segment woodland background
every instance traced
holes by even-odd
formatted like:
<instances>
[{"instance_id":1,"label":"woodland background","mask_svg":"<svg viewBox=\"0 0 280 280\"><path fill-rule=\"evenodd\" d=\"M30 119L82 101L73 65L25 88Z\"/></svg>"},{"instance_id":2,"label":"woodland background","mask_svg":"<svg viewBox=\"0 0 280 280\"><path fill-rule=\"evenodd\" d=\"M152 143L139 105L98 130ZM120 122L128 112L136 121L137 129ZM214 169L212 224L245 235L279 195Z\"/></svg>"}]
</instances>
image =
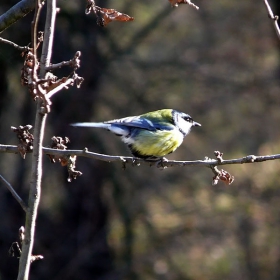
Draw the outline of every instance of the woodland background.
<instances>
[{"instance_id":1,"label":"woodland background","mask_svg":"<svg viewBox=\"0 0 280 280\"><path fill-rule=\"evenodd\" d=\"M251 154L260 155L279 153L280 145L279 42L262 1L198 0L199 12L186 4L172 9L167 1L141 0L97 1L97 5L127 13L136 19L131 23L111 23L105 28L98 27L94 15L85 16L85 1L57 1L61 10L57 18L53 57L53 63L70 59L78 49L82 52L81 67L77 73L86 79L80 89L73 88L61 92L53 98L52 112L48 116L44 145L49 146L53 135L70 137L71 143L68 148L79 149L86 147L92 151L115 155L130 155L118 138L105 131L71 128L68 123L83 121L102 121L146 112L163 108L173 108L189 113L203 127L194 129L179 149L168 159L185 160L203 159L207 156L212 157L215 150L223 152L225 158L236 158ZM234 183L228 186L221 183L212 187L212 170L196 167L159 169L143 165L122 170L121 164L104 162L81 158L77 160L77 167L84 175L71 183L67 182L67 170L58 164L52 164L45 156L42 195L37 225L34 254L43 254L45 259L32 264L31 279L97 280L134 279L188 280L221 279L280 279L280 161L272 161L263 163L226 166L227 170L236 177ZM34 123L35 107L26 89L20 85L20 70L24 61L18 51L7 45L0 44L0 144L17 144L17 139L9 127ZM18 228L24 224L24 213L5 186L0 185L0 280L15 279L18 271L18 260L8 256L9 247L17 238ZM27 201L30 170L30 156L23 160L18 154L0 154L0 172L13 186L22 197ZM23 46L30 42L31 13L0 35ZM1 0L0 11L1 15L18 1ZM280 15L280 2L271 2L274 13ZM60 69L60 73L69 74L68 69Z\"/></svg>"}]
</instances>

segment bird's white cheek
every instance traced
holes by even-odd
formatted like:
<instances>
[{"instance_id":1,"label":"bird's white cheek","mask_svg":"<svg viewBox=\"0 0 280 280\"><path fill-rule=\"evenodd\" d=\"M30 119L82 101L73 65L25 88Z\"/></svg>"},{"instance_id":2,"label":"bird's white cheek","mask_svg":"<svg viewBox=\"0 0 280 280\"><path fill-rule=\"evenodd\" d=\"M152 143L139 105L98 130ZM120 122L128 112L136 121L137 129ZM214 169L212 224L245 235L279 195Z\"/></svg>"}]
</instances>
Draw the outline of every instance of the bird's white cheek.
<instances>
[{"instance_id":1,"label":"bird's white cheek","mask_svg":"<svg viewBox=\"0 0 280 280\"><path fill-rule=\"evenodd\" d=\"M188 122L181 118L179 118L177 124L178 128L179 128L186 134L188 134L189 133L192 126L192 124Z\"/></svg>"}]
</instances>

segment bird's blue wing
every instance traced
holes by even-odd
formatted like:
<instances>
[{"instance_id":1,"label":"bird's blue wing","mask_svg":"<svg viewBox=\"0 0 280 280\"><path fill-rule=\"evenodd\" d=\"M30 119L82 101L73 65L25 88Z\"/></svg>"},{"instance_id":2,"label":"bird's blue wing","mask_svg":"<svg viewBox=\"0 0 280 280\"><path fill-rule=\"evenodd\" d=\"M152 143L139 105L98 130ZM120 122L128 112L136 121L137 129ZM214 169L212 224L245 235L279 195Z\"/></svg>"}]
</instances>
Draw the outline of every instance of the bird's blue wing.
<instances>
[{"instance_id":1,"label":"bird's blue wing","mask_svg":"<svg viewBox=\"0 0 280 280\"><path fill-rule=\"evenodd\" d=\"M154 120L152 121L146 118L137 116L133 116L135 117L128 117L120 119L118 119L106 122L106 123L114 125L119 125L133 128L133 127L147 130L151 131L162 130L170 130L174 129L174 126L170 123L156 121Z\"/></svg>"}]
</instances>

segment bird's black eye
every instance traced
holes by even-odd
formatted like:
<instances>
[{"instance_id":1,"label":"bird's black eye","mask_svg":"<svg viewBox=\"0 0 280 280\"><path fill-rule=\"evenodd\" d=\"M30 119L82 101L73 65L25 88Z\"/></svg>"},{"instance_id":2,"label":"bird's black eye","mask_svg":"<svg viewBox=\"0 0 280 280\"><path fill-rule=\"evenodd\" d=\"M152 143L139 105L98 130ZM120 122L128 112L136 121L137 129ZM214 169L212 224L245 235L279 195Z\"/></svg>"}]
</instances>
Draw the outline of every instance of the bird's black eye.
<instances>
[{"instance_id":1,"label":"bird's black eye","mask_svg":"<svg viewBox=\"0 0 280 280\"><path fill-rule=\"evenodd\" d=\"M193 119L189 116L185 116L184 119L185 121L189 122L193 122Z\"/></svg>"}]
</instances>

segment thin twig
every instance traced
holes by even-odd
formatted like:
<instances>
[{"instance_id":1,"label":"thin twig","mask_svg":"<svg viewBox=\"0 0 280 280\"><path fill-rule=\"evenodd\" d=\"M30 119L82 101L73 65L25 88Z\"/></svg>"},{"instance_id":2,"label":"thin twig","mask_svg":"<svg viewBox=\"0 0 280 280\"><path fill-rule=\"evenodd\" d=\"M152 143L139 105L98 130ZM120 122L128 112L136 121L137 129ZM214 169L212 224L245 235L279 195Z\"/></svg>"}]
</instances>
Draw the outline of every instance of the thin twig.
<instances>
[{"instance_id":1,"label":"thin twig","mask_svg":"<svg viewBox=\"0 0 280 280\"><path fill-rule=\"evenodd\" d=\"M34 58L34 61L37 62L37 45L38 27L38 22L40 14L42 7L40 0L34 0L37 2L35 6L35 11L32 23L31 24L32 28L31 28L32 46ZM33 79L35 80L37 72L34 70L36 70L35 65L38 63L34 63Z\"/></svg>"},{"instance_id":2,"label":"thin twig","mask_svg":"<svg viewBox=\"0 0 280 280\"><path fill-rule=\"evenodd\" d=\"M207 158L203 160L186 161L182 161L170 160L160 162L160 167L187 166L196 166L203 167L218 166L234 164L240 164L251 163L264 162L264 161L280 159L280 154L273 155L259 156L250 155L235 159L230 159L221 161L214 159ZM135 165L135 163L146 163L150 165L157 165L158 162L151 160L146 160L132 157L122 156L114 156L96 153L90 152L86 149L82 150L58 150L46 148L43 148L44 154L60 155L65 156L73 155L85 157L110 162L116 162L129 163Z\"/></svg>"},{"instance_id":3,"label":"thin twig","mask_svg":"<svg viewBox=\"0 0 280 280\"><path fill-rule=\"evenodd\" d=\"M2 180L6 185L8 189L11 193L13 196L21 206L24 211L27 212L28 208L25 203L17 193L9 182L6 180L5 179L1 174L0 176L0 180Z\"/></svg>"},{"instance_id":4,"label":"thin twig","mask_svg":"<svg viewBox=\"0 0 280 280\"><path fill-rule=\"evenodd\" d=\"M60 68L64 66L69 66L74 68L74 70L78 69L80 66L80 62L81 52L79 51L77 51L72 59L68 61L63 61L59 63L55 64L51 64L48 66L46 66L46 71L51 71Z\"/></svg>"},{"instance_id":5,"label":"thin twig","mask_svg":"<svg viewBox=\"0 0 280 280\"><path fill-rule=\"evenodd\" d=\"M59 63L55 64L52 64L47 67L46 68L47 71L50 71L61 68L65 66L70 66L70 68L73 64L73 61L71 60L67 61L63 61Z\"/></svg>"},{"instance_id":6,"label":"thin twig","mask_svg":"<svg viewBox=\"0 0 280 280\"><path fill-rule=\"evenodd\" d=\"M29 51L32 49L27 46L25 46L23 47L18 45L13 42L0 37L0 42L5 43L9 45L10 45L18 50L23 52L28 51Z\"/></svg>"},{"instance_id":7,"label":"thin twig","mask_svg":"<svg viewBox=\"0 0 280 280\"><path fill-rule=\"evenodd\" d=\"M176 7L178 7L179 4L187 4L193 7L198 10L199 10L199 7L193 3L192 4L191 0L169 0L169 1L171 4L171 6Z\"/></svg>"},{"instance_id":8,"label":"thin twig","mask_svg":"<svg viewBox=\"0 0 280 280\"><path fill-rule=\"evenodd\" d=\"M48 92L46 97L49 99L55 94L70 85L74 83L74 80L70 78L67 79L67 80L56 87L49 92Z\"/></svg>"},{"instance_id":9,"label":"thin twig","mask_svg":"<svg viewBox=\"0 0 280 280\"><path fill-rule=\"evenodd\" d=\"M268 2L268 0L264 0L264 3L267 9L267 11L270 19L271 18L273 20L273 24L277 35L279 40L280 40L280 29L278 23L279 16L275 15L274 14Z\"/></svg>"},{"instance_id":10,"label":"thin twig","mask_svg":"<svg viewBox=\"0 0 280 280\"><path fill-rule=\"evenodd\" d=\"M220 160L207 158L203 160L183 161L170 160L164 161L160 164L164 167L185 166L194 166L203 167L218 166L236 164L257 163L271 160L275 160L280 159L280 154L276 154L272 155L258 156L252 155L248 155L240 158L232 159L223 159L221 162ZM155 161L149 160L140 159L132 157L126 156L115 156L91 152L86 149L82 150L62 150L54 149L43 147L43 153L58 156L68 156L73 155L109 162L118 162L130 164L140 163L152 165L156 162ZM17 146L11 145L0 145L0 153L18 153L18 149Z\"/></svg>"}]
</instances>

